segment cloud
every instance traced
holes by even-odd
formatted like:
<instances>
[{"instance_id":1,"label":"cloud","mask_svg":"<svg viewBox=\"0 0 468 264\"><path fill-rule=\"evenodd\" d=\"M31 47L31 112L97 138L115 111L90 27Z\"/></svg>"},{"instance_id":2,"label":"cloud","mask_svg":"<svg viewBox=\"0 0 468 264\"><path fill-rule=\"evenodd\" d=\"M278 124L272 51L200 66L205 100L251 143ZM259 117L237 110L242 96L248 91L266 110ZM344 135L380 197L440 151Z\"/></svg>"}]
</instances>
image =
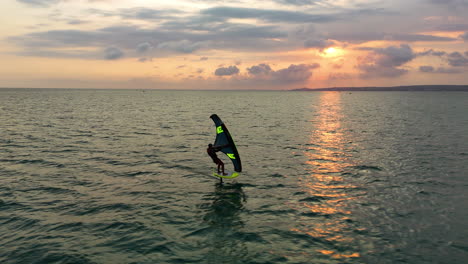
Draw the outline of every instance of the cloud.
<instances>
[{"instance_id":1,"label":"cloud","mask_svg":"<svg viewBox=\"0 0 468 264\"><path fill-rule=\"evenodd\" d=\"M468 59L467 57L463 57L465 56L459 52L454 52L449 54L448 53L447 57L449 64L450 65L454 67L459 67L468 66Z\"/></svg>"},{"instance_id":2,"label":"cloud","mask_svg":"<svg viewBox=\"0 0 468 264\"><path fill-rule=\"evenodd\" d=\"M435 56L440 56L438 57L446 55L447 53L444 51L436 51L432 52L432 55Z\"/></svg>"},{"instance_id":3,"label":"cloud","mask_svg":"<svg viewBox=\"0 0 468 264\"><path fill-rule=\"evenodd\" d=\"M343 42L358 43L373 41L389 41L412 42L447 42L456 41L456 38L444 37L430 35L418 34L408 34L394 33L372 32L354 32L350 33L330 33L329 38Z\"/></svg>"},{"instance_id":4,"label":"cloud","mask_svg":"<svg viewBox=\"0 0 468 264\"><path fill-rule=\"evenodd\" d=\"M423 72L427 73L434 72L434 67L432 66L420 66L419 69L422 73Z\"/></svg>"},{"instance_id":5,"label":"cloud","mask_svg":"<svg viewBox=\"0 0 468 264\"><path fill-rule=\"evenodd\" d=\"M366 58L362 58L357 68L362 71L361 76L363 78L368 78L383 77L388 78L397 77L407 73L409 71L405 69L398 68L414 59L417 55L410 46L402 43L399 47L395 46L390 46L386 48L378 48L370 49L373 51Z\"/></svg>"},{"instance_id":6,"label":"cloud","mask_svg":"<svg viewBox=\"0 0 468 264\"><path fill-rule=\"evenodd\" d=\"M332 46L335 45L334 41L329 40L325 39L309 39L304 42L304 47L309 48L317 48L321 50Z\"/></svg>"},{"instance_id":7,"label":"cloud","mask_svg":"<svg viewBox=\"0 0 468 264\"><path fill-rule=\"evenodd\" d=\"M45 54L49 51L56 50L63 50L54 54L66 57L70 57L65 50L78 48L91 51L86 57L97 54L92 50L100 50L110 46L117 45L123 50L130 51L125 56L139 58L143 52L151 53L144 56L164 56L176 53L194 53L200 50L259 51L265 52L282 51L295 49L302 44L306 47L322 49L334 43L325 35L319 33L313 34L308 34L314 30L312 24L323 23L354 19L351 14L373 14L381 12L364 9L357 7L353 9L340 8L333 11L322 12L300 9L300 5L317 3L315 0L278 0L291 6L291 10L248 8L220 6L196 11L183 11L172 9L158 9L138 7L134 8L124 8L112 10L86 9L86 16L91 17L102 16L113 21L117 18L121 19L121 24L115 24L109 27L90 29L83 27L79 30L64 29L34 32L7 38L18 46L22 46L31 54ZM69 0L21 0L31 3L53 3L57 1L69 2ZM237 19L257 19L267 23L241 23ZM304 24L302 32L294 32L297 26ZM135 19L149 22L150 24L133 23ZM67 19L73 23L83 23L84 21ZM297 11L292 11L296 7Z\"/></svg>"},{"instance_id":8,"label":"cloud","mask_svg":"<svg viewBox=\"0 0 468 264\"><path fill-rule=\"evenodd\" d=\"M462 71L460 69L450 68L439 67L435 72L438 73L451 74L455 74L462 73Z\"/></svg>"},{"instance_id":9,"label":"cloud","mask_svg":"<svg viewBox=\"0 0 468 264\"><path fill-rule=\"evenodd\" d=\"M359 67L363 72L365 72L360 75L361 78L366 79L379 77L390 78L400 77L400 76L405 74L409 71L405 69L393 68L389 68L379 67L372 65L362 65Z\"/></svg>"},{"instance_id":10,"label":"cloud","mask_svg":"<svg viewBox=\"0 0 468 264\"><path fill-rule=\"evenodd\" d=\"M277 22L298 23L322 23L331 22L335 21L340 20L340 16L336 15L330 15L314 14L302 12L292 11L277 10L265 9L247 8L235 7L215 7L213 8L209 8L201 11L201 14L210 16L217 19L256 19L268 22L279 23Z\"/></svg>"},{"instance_id":11,"label":"cloud","mask_svg":"<svg viewBox=\"0 0 468 264\"><path fill-rule=\"evenodd\" d=\"M157 48L161 49L165 49L178 52L185 53L192 53L202 47L202 42L194 42L187 40L182 40L178 41L171 41L162 43L157 46Z\"/></svg>"},{"instance_id":12,"label":"cloud","mask_svg":"<svg viewBox=\"0 0 468 264\"><path fill-rule=\"evenodd\" d=\"M301 6L313 5L317 2L319 2L316 0L275 0L275 2L282 4L288 5Z\"/></svg>"},{"instance_id":13,"label":"cloud","mask_svg":"<svg viewBox=\"0 0 468 264\"><path fill-rule=\"evenodd\" d=\"M19 2L30 5L36 7L47 7L60 1L61 0L16 0Z\"/></svg>"},{"instance_id":14,"label":"cloud","mask_svg":"<svg viewBox=\"0 0 468 264\"><path fill-rule=\"evenodd\" d=\"M464 67L468 66L468 52L463 53L457 52L448 53L444 51L435 51L431 49L430 50L418 53L417 52L417 56L434 56L439 57L444 60L447 61L450 66L455 67ZM458 69L442 68L438 68L436 71L432 66L421 66L420 71L424 72L428 72L451 73L459 73ZM431 68L432 67L432 71Z\"/></svg>"},{"instance_id":15,"label":"cloud","mask_svg":"<svg viewBox=\"0 0 468 264\"><path fill-rule=\"evenodd\" d=\"M287 38L287 33L280 31L277 27L273 26L257 26L237 24L225 24L212 34L210 36L214 39L220 38L233 40L241 38L246 39L258 39L260 38L264 39L283 38Z\"/></svg>"},{"instance_id":16,"label":"cloud","mask_svg":"<svg viewBox=\"0 0 468 264\"><path fill-rule=\"evenodd\" d=\"M59 30L39 31L7 38L18 46L22 47L26 50L17 53L40 54L56 54L56 56L71 57L77 55L66 52L73 49L89 50L89 54L82 54L86 57L102 58L98 51L115 45L126 52L125 56L135 58L157 56L167 56L177 53L191 54L203 50L236 51L249 52L260 51L264 52L287 51L301 47L323 49L340 42L361 42L377 40L394 40L407 42L454 41L454 38L417 34L393 34L378 32L373 33L365 30L361 33L355 33L351 30L338 34L336 22L357 20L351 14L364 14L358 18L365 20L365 16L383 13L380 9L364 9L357 3L354 8L341 7L332 10L330 1L318 4L312 9L301 8L302 5L319 3L315 0L273 0L290 6L286 9L268 9L221 6L196 11L187 11L144 8L140 7L109 10L86 9L88 17L105 16L113 22L117 18L121 18L121 23L108 27L89 29L94 23L89 22L89 25L78 30L63 29ZM21 0L26 2L49 3L58 1L71 2L68 0ZM239 21L242 19L255 19L261 22ZM320 23L334 22L324 28ZM135 19L149 22L147 23L135 23ZM323 8L326 12L318 12ZM76 23L83 22L76 19Z\"/></svg>"},{"instance_id":17,"label":"cloud","mask_svg":"<svg viewBox=\"0 0 468 264\"><path fill-rule=\"evenodd\" d=\"M468 24L443 24L435 27L435 30L440 31L456 32L461 31L467 31L468 29Z\"/></svg>"},{"instance_id":18,"label":"cloud","mask_svg":"<svg viewBox=\"0 0 468 264\"><path fill-rule=\"evenodd\" d=\"M150 44L152 43L147 42L143 42L143 43L138 44L136 49L138 53L144 53L148 51L154 47Z\"/></svg>"},{"instance_id":19,"label":"cloud","mask_svg":"<svg viewBox=\"0 0 468 264\"><path fill-rule=\"evenodd\" d=\"M110 45L109 40L104 38L104 34L109 38L111 34L106 34L102 31L92 31L70 30L50 30L52 31L47 31L31 33L20 36L11 37L8 39L24 46L35 48L69 47L73 47L80 46L85 47L103 45Z\"/></svg>"},{"instance_id":20,"label":"cloud","mask_svg":"<svg viewBox=\"0 0 468 264\"><path fill-rule=\"evenodd\" d=\"M230 66L228 67L221 67L217 69L216 69L214 74L217 76L229 76L234 75L239 73L239 69L235 66Z\"/></svg>"},{"instance_id":21,"label":"cloud","mask_svg":"<svg viewBox=\"0 0 468 264\"><path fill-rule=\"evenodd\" d=\"M439 67L436 69L432 66L420 66L419 69L422 72L427 73L431 73L450 74L457 74L463 72L458 69L452 68Z\"/></svg>"},{"instance_id":22,"label":"cloud","mask_svg":"<svg viewBox=\"0 0 468 264\"><path fill-rule=\"evenodd\" d=\"M316 27L314 24L303 24L305 25L300 25L296 26L294 30L291 33L292 36L302 39L307 39L311 37L309 36L313 36L318 34Z\"/></svg>"},{"instance_id":23,"label":"cloud","mask_svg":"<svg viewBox=\"0 0 468 264\"><path fill-rule=\"evenodd\" d=\"M430 3L438 5L441 5L453 8L459 8L468 7L468 1L466 0L429 0Z\"/></svg>"},{"instance_id":24,"label":"cloud","mask_svg":"<svg viewBox=\"0 0 468 264\"><path fill-rule=\"evenodd\" d=\"M248 75L248 79L252 80L265 82L270 83L281 84L298 83L307 81L312 75L312 70L320 67L320 65L316 63L310 64L300 64L298 65L292 64L288 67L274 71L268 64L263 63L247 68Z\"/></svg>"},{"instance_id":25,"label":"cloud","mask_svg":"<svg viewBox=\"0 0 468 264\"><path fill-rule=\"evenodd\" d=\"M387 34L384 36L384 40L395 41L416 42L444 42L456 41L456 38L444 37L430 35L420 34Z\"/></svg>"},{"instance_id":26,"label":"cloud","mask_svg":"<svg viewBox=\"0 0 468 264\"><path fill-rule=\"evenodd\" d=\"M290 40L296 40L303 43L304 48L315 48L321 50L331 46L335 45L335 42L328 37L327 38L327 34L324 34L318 31L315 26L311 24L295 27L290 33Z\"/></svg>"},{"instance_id":27,"label":"cloud","mask_svg":"<svg viewBox=\"0 0 468 264\"><path fill-rule=\"evenodd\" d=\"M16 44L37 52L46 49L60 48L64 49L75 48L99 48L111 46L117 43L120 47L134 50L136 46L138 51L142 51L145 47L149 48L148 44L140 45L146 42L154 46L153 52L168 53L192 53L201 49L221 49L251 51L261 51L285 49L290 45L285 41L275 41L271 39L286 39L287 35L279 29L273 26L267 26L245 25L227 23L214 30L200 30L193 31L185 28L188 26L183 25L178 29L171 29L161 25L155 28L146 28L135 25L127 25L123 26L119 25L91 30L53 30L30 33L17 36L9 37L8 40Z\"/></svg>"},{"instance_id":28,"label":"cloud","mask_svg":"<svg viewBox=\"0 0 468 264\"><path fill-rule=\"evenodd\" d=\"M102 50L96 51L90 51L86 49L78 49L56 50L48 50L32 49L20 51L15 54L22 56L43 57L48 57L52 58L56 57L65 58L88 59L103 58L102 54Z\"/></svg>"},{"instance_id":29,"label":"cloud","mask_svg":"<svg viewBox=\"0 0 468 264\"><path fill-rule=\"evenodd\" d=\"M349 8L337 7L329 3L322 4L320 9L314 9L315 12L306 12L303 7L300 11L288 10L251 8L237 7L221 6L205 9L200 12L205 20L223 21L227 21L231 19L255 19L263 22L285 24L293 24L314 23L318 24L329 23L339 21L349 21L354 20L358 17L363 18L367 16L377 16L392 13L383 8L365 8L361 5L357 5L357 7ZM311 2L313 1L293 1L295 0L289 2L298 4L302 3Z\"/></svg>"},{"instance_id":30,"label":"cloud","mask_svg":"<svg viewBox=\"0 0 468 264\"><path fill-rule=\"evenodd\" d=\"M320 65L316 63L314 64L302 64L296 65L292 64L287 68L278 70L273 74L276 79L282 82L300 82L308 80L312 75L312 71L310 70L320 67Z\"/></svg>"},{"instance_id":31,"label":"cloud","mask_svg":"<svg viewBox=\"0 0 468 264\"><path fill-rule=\"evenodd\" d=\"M351 74L345 73L330 73L328 79L329 80L342 80L351 79L353 78Z\"/></svg>"},{"instance_id":32,"label":"cloud","mask_svg":"<svg viewBox=\"0 0 468 264\"><path fill-rule=\"evenodd\" d=\"M340 69L342 68L344 64L344 60L342 60L338 63L331 64L333 65L331 66L335 69Z\"/></svg>"},{"instance_id":33,"label":"cloud","mask_svg":"<svg viewBox=\"0 0 468 264\"><path fill-rule=\"evenodd\" d=\"M421 52L416 55L421 56L427 56L429 55L438 57L442 57L448 54L444 51L435 51L432 49L428 50L423 52Z\"/></svg>"},{"instance_id":34,"label":"cloud","mask_svg":"<svg viewBox=\"0 0 468 264\"><path fill-rule=\"evenodd\" d=\"M130 8L120 9L120 11L112 14L127 19L149 20L162 20L167 19L174 18L174 14L175 15L183 14L183 12L179 10L171 9L155 9L140 7L135 8Z\"/></svg>"},{"instance_id":35,"label":"cloud","mask_svg":"<svg viewBox=\"0 0 468 264\"><path fill-rule=\"evenodd\" d=\"M248 73L252 75L269 75L273 72L270 66L262 63L263 64L261 64L247 68Z\"/></svg>"},{"instance_id":36,"label":"cloud","mask_svg":"<svg viewBox=\"0 0 468 264\"><path fill-rule=\"evenodd\" d=\"M413 51L409 45L403 44L399 46L401 47L392 46L384 48L375 49L375 52L380 55L376 61L376 64L386 67L397 67L402 65L410 61L416 57L415 53Z\"/></svg>"},{"instance_id":37,"label":"cloud","mask_svg":"<svg viewBox=\"0 0 468 264\"><path fill-rule=\"evenodd\" d=\"M242 85L257 86L255 85L266 86L288 85L292 84L303 83L310 79L313 73L312 70L320 67L319 63L305 64L292 64L286 68L282 68L274 71L269 64L262 63L247 68L247 74L239 76L232 80L233 82L237 82ZM215 76L225 76L236 75L239 73L239 69L235 66L230 66L228 67L220 67L215 72Z\"/></svg>"},{"instance_id":38,"label":"cloud","mask_svg":"<svg viewBox=\"0 0 468 264\"><path fill-rule=\"evenodd\" d=\"M468 41L468 31L463 34L459 36L460 38L466 41Z\"/></svg>"},{"instance_id":39,"label":"cloud","mask_svg":"<svg viewBox=\"0 0 468 264\"><path fill-rule=\"evenodd\" d=\"M86 21L78 19L71 19L70 21L69 19L67 23L71 25L79 25L84 24L89 22L87 21Z\"/></svg>"},{"instance_id":40,"label":"cloud","mask_svg":"<svg viewBox=\"0 0 468 264\"><path fill-rule=\"evenodd\" d=\"M120 58L123 57L124 53L119 49L115 47L109 47L104 50L105 55L105 59L110 60L115 60Z\"/></svg>"}]
</instances>

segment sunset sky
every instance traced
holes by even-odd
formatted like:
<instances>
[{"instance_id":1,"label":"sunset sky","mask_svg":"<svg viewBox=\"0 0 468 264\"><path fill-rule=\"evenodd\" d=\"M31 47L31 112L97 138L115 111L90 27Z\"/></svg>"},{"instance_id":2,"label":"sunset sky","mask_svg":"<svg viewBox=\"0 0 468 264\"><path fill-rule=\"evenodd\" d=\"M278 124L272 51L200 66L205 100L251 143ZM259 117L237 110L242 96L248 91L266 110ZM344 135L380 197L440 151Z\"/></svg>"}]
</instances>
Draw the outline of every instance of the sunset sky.
<instances>
[{"instance_id":1,"label":"sunset sky","mask_svg":"<svg viewBox=\"0 0 468 264\"><path fill-rule=\"evenodd\" d=\"M154 0L2 0L0 17L0 87L101 88L207 89L289 89L305 87L314 88L342 86L385 86L431 84L468 84L468 0L393 0L389 1L357 0L277 0L263 1L225 0L162 1Z\"/></svg>"}]
</instances>

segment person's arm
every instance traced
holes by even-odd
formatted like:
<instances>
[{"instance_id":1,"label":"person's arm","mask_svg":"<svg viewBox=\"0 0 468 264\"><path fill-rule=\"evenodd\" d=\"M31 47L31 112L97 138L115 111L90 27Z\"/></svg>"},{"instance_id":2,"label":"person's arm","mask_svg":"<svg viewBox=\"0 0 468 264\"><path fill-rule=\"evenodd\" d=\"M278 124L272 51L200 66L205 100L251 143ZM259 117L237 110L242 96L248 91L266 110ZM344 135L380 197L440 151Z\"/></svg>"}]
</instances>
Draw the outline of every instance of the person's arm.
<instances>
[{"instance_id":1,"label":"person's arm","mask_svg":"<svg viewBox=\"0 0 468 264\"><path fill-rule=\"evenodd\" d=\"M221 150L222 148L230 146L230 144L226 144L224 145L216 146L212 147L217 151Z\"/></svg>"}]
</instances>

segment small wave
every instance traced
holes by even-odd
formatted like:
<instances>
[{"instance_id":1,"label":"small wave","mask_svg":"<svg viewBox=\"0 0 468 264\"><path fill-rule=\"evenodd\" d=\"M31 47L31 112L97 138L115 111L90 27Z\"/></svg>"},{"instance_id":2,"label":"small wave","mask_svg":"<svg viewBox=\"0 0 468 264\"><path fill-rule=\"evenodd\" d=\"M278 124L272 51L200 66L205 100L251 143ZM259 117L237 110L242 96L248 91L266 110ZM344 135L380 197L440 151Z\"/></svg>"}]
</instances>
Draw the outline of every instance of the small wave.
<instances>
[{"instance_id":1,"label":"small wave","mask_svg":"<svg viewBox=\"0 0 468 264\"><path fill-rule=\"evenodd\" d=\"M294 192L293 196L294 195L303 195L308 194L306 192L302 191L297 191L299 192Z\"/></svg>"},{"instance_id":2,"label":"small wave","mask_svg":"<svg viewBox=\"0 0 468 264\"><path fill-rule=\"evenodd\" d=\"M59 253L50 249L56 246L52 242L44 244L35 244L26 249L20 249L12 250L8 256L9 259L20 259L22 263L75 263L79 264L92 263L96 263L81 254L62 251ZM39 236L35 239L40 240L46 240L51 238L49 237Z\"/></svg>"},{"instance_id":3,"label":"small wave","mask_svg":"<svg viewBox=\"0 0 468 264\"><path fill-rule=\"evenodd\" d=\"M107 164L114 165L118 165L116 166L120 165L125 166L132 165L129 163L116 160L110 160L106 161Z\"/></svg>"},{"instance_id":4,"label":"small wave","mask_svg":"<svg viewBox=\"0 0 468 264\"><path fill-rule=\"evenodd\" d=\"M195 170L191 167L186 166L177 164L173 164L175 165L163 165L160 167L167 169L179 169L187 171L191 171Z\"/></svg>"},{"instance_id":5,"label":"small wave","mask_svg":"<svg viewBox=\"0 0 468 264\"><path fill-rule=\"evenodd\" d=\"M115 232L118 231L120 232L125 231L129 231L136 232L145 230L146 228L144 224L139 222L126 222L116 221L118 222L114 222L107 224L101 223L95 224L95 225L94 229L97 231L111 231Z\"/></svg>"},{"instance_id":6,"label":"small wave","mask_svg":"<svg viewBox=\"0 0 468 264\"><path fill-rule=\"evenodd\" d=\"M29 148L32 146L25 144L26 145L12 144L6 144L2 146L5 148Z\"/></svg>"},{"instance_id":7,"label":"small wave","mask_svg":"<svg viewBox=\"0 0 468 264\"><path fill-rule=\"evenodd\" d=\"M312 236L306 233L300 232L296 229L293 230L295 231L278 229L274 228L276 229L269 230L269 233L276 235L283 238L284 239L293 239L297 241L305 242L309 242L312 244L318 243L316 242L322 243L331 244L325 240L321 239L322 238Z\"/></svg>"},{"instance_id":8,"label":"small wave","mask_svg":"<svg viewBox=\"0 0 468 264\"><path fill-rule=\"evenodd\" d=\"M462 244L458 242L452 242L450 245L451 247L456 248L460 250L462 250L466 252L468 252L468 245L466 244Z\"/></svg>"},{"instance_id":9,"label":"small wave","mask_svg":"<svg viewBox=\"0 0 468 264\"><path fill-rule=\"evenodd\" d=\"M319 202L325 199L323 198L325 197L316 196L312 196L314 197L307 197L300 200L298 201L303 202Z\"/></svg>"},{"instance_id":10,"label":"small wave","mask_svg":"<svg viewBox=\"0 0 468 264\"><path fill-rule=\"evenodd\" d=\"M154 134L146 132L134 132L134 134L141 135L154 135Z\"/></svg>"},{"instance_id":11,"label":"small wave","mask_svg":"<svg viewBox=\"0 0 468 264\"><path fill-rule=\"evenodd\" d=\"M43 150L40 152L47 153L68 153L77 152L80 150L76 149L72 149L66 148L68 149L64 149L50 150Z\"/></svg>"},{"instance_id":12,"label":"small wave","mask_svg":"<svg viewBox=\"0 0 468 264\"><path fill-rule=\"evenodd\" d=\"M311 217L324 216L328 217L330 215L328 214L324 214L313 212L302 212L301 214L302 216Z\"/></svg>"},{"instance_id":13,"label":"small wave","mask_svg":"<svg viewBox=\"0 0 468 264\"><path fill-rule=\"evenodd\" d=\"M196 236L201 237L205 237L212 231L211 228L212 227L205 227L203 228L197 229L188 233L184 235L183 234L183 238L187 238Z\"/></svg>"},{"instance_id":14,"label":"small wave","mask_svg":"<svg viewBox=\"0 0 468 264\"><path fill-rule=\"evenodd\" d=\"M25 159L23 160L16 160L15 162L18 164L35 164L47 166L52 167L62 168L66 165L63 164L50 161L48 161L41 159Z\"/></svg>"},{"instance_id":15,"label":"small wave","mask_svg":"<svg viewBox=\"0 0 468 264\"><path fill-rule=\"evenodd\" d=\"M72 143L82 145L83 144L87 144L90 142L86 140L79 140L75 141Z\"/></svg>"},{"instance_id":16,"label":"small wave","mask_svg":"<svg viewBox=\"0 0 468 264\"><path fill-rule=\"evenodd\" d=\"M270 210L256 210L251 212L252 214L256 214L263 215L263 214L270 215L281 215L294 214L297 212L293 209L282 209L284 210L276 209L272 209Z\"/></svg>"},{"instance_id":17,"label":"small wave","mask_svg":"<svg viewBox=\"0 0 468 264\"><path fill-rule=\"evenodd\" d=\"M83 207L67 206L71 209L66 213L73 215L81 216L85 216L94 215L110 211L115 212L126 212L133 211L133 206L126 204L120 203L116 203L114 204L108 204L104 205L92 206Z\"/></svg>"},{"instance_id":18,"label":"small wave","mask_svg":"<svg viewBox=\"0 0 468 264\"><path fill-rule=\"evenodd\" d=\"M142 175L150 175L154 174L154 172L148 171L137 171L135 172L130 172L126 174L126 176L133 177L139 176Z\"/></svg>"},{"instance_id":19,"label":"small wave","mask_svg":"<svg viewBox=\"0 0 468 264\"><path fill-rule=\"evenodd\" d=\"M423 195L430 195L431 193L432 192L428 192L423 190L422 191L418 191L417 193Z\"/></svg>"},{"instance_id":20,"label":"small wave","mask_svg":"<svg viewBox=\"0 0 468 264\"><path fill-rule=\"evenodd\" d=\"M49 231L57 231L70 232L74 232L78 231L78 232L82 230L84 225L82 222L73 222L71 223L59 224L54 227L50 228Z\"/></svg>"},{"instance_id":21,"label":"small wave","mask_svg":"<svg viewBox=\"0 0 468 264\"><path fill-rule=\"evenodd\" d=\"M375 166L361 165L357 166L353 166L349 167L351 168L363 171L382 171L383 169L379 167Z\"/></svg>"},{"instance_id":22,"label":"small wave","mask_svg":"<svg viewBox=\"0 0 468 264\"><path fill-rule=\"evenodd\" d=\"M266 242L260 234L251 232L237 232L235 235L235 237L242 240L243 241L249 242L264 243Z\"/></svg>"},{"instance_id":23,"label":"small wave","mask_svg":"<svg viewBox=\"0 0 468 264\"><path fill-rule=\"evenodd\" d=\"M280 184L269 185L265 185L261 187L258 188L260 189L271 189L278 188L282 188L287 187L283 184L279 183Z\"/></svg>"},{"instance_id":24,"label":"small wave","mask_svg":"<svg viewBox=\"0 0 468 264\"><path fill-rule=\"evenodd\" d=\"M285 176L281 174L277 173L276 173L269 175L269 177L278 178L285 178Z\"/></svg>"},{"instance_id":25,"label":"small wave","mask_svg":"<svg viewBox=\"0 0 468 264\"><path fill-rule=\"evenodd\" d=\"M5 211L10 209L17 210L28 208L28 207L21 203L10 201L5 201L1 199L0 200L0 211Z\"/></svg>"},{"instance_id":26,"label":"small wave","mask_svg":"<svg viewBox=\"0 0 468 264\"><path fill-rule=\"evenodd\" d=\"M15 216L13 216L0 223L3 226L7 226L10 231L20 230L23 231L27 229L31 229L32 228L40 223L40 220L23 217Z\"/></svg>"},{"instance_id":27,"label":"small wave","mask_svg":"<svg viewBox=\"0 0 468 264\"><path fill-rule=\"evenodd\" d=\"M130 252L147 253L154 248L153 244L156 240L160 243L161 239L162 241L166 240L157 234L152 234L148 235L147 233L139 232L127 232L129 233L122 234L118 236L112 236L108 238L103 242L96 245L98 247L109 247L115 249L122 250L126 252ZM173 254L169 247L164 244L159 244L158 248L168 253L172 253Z\"/></svg>"},{"instance_id":28,"label":"small wave","mask_svg":"<svg viewBox=\"0 0 468 264\"><path fill-rule=\"evenodd\" d=\"M47 186L43 186L41 187L36 187L26 190L29 191L43 191L49 193L56 194L60 194L64 193L68 194L75 191L68 189L59 187Z\"/></svg>"},{"instance_id":29,"label":"small wave","mask_svg":"<svg viewBox=\"0 0 468 264\"><path fill-rule=\"evenodd\" d=\"M153 252L161 254L159 253L161 253L169 255L173 255L173 251L170 249L177 243L173 242L168 242L153 246L148 250L147 249L147 253L153 253ZM185 261L184 262L185 264Z\"/></svg>"}]
</instances>

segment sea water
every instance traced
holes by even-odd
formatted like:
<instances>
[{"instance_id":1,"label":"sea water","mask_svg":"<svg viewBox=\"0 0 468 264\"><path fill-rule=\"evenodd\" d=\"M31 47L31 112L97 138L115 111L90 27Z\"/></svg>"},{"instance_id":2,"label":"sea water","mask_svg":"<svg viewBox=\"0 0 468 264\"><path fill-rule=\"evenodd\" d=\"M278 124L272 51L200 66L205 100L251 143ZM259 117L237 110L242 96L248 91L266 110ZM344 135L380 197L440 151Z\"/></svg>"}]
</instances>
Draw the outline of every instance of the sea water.
<instances>
[{"instance_id":1,"label":"sea water","mask_svg":"<svg viewBox=\"0 0 468 264\"><path fill-rule=\"evenodd\" d=\"M468 92L330 92L95 90L39 89L0 89L0 263L414 263L464 263L468 257ZM219 180L211 176L214 165L206 152L207 143L213 143L216 129L209 116L215 112L221 117L230 131L240 153L244 171L238 178L219 184ZM220 154L228 169L233 166Z\"/></svg>"}]
</instances>

